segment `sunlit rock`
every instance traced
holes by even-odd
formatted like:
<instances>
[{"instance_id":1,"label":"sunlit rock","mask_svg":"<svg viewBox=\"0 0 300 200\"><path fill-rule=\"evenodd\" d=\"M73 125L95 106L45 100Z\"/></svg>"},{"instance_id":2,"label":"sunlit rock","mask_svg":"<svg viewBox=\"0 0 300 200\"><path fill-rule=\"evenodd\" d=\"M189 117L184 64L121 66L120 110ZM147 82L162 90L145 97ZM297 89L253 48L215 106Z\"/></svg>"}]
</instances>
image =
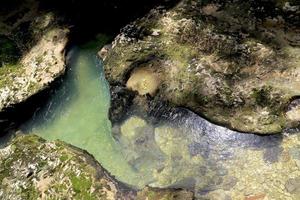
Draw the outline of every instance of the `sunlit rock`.
<instances>
[{"instance_id":1,"label":"sunlit rock","mask_svg":"<svg viewBox=\"0 0 300 200\"><path fill-rule=\"evenodd\" d=\"M58 77L64 73L65 69L65 56L64 51L68 41L69 28L61 23L59 17L49 11L40 11L38 2L33 0L28 0L18 3L18 7L9 13L3 12L0 13L0 42L2 50L0 52L0 94L7 94L5 95L0 95L0 112L6 108L26 100L33 95L44 89Z\"/></svg>"},{"instance_id":2,"label":"sunlit rock","mask_svg":"<svg viewBox=\"0 0 300 200\"><path fill-rule=\"evenodd\" d=\"M1 165L0 176L0 199L46 199L51 198L56 199L60 199L64 198L69 199L106 199L129 198L131 195L120 192L120 190L123 186L115 182L107 175L105 170L89 155L85 152L62 142L48 142L36 136L21 136L17 138L7 147L0 150L0 162L6 165Z\"/></svg>"},{"instance_id":3,"label":"sunlit rock","mask_svg":"<svg viewBox=\"0 0 300 200\"><path fill-rule=\"evenodd\" d=\"M217 3L210 1L192 1L182 0L176 6L169 9L158 8L151 10L149 14L125 27L112 44L112 49L108 52L104 62L106 77L110 83L128 86L140 94L151 93L150 86L154 76L159 77L159 87L155 95L156 100L166 101L175 106L184 106L214 122L239 131L263 134L278 133L290 126L285 112L290 100L300 95L299 80L300 73L299 66L300 59L299 54L299 11L297 1L273 1L267 2L241 1ZM137 78L134 73L146 66L152 70L152 78L144 73L142 78ZM159 34L153 34L153 30L159 30Z\"/></svg>"},{"instance_id":4,"label":"sunlit rock","mask_svg":"<svg viewBox=\"0 0 300 200\"><path fill-rule=\"evenodd\" d=\"M160 84L160 80L156 73L151 70L152 69L146 68L141 68L134 70L131 75L126 84L127 88L132 89L130 90L136 91L141 95L149 94L153 96L157 90Z\"/></svg>"},{"instance_id":5,"label":"sunlit rock","mask_svg":"<svg viewBox=\"0 0 300 200\"><path fill-rule=\"evenodd\" d=\"M29 136L20 136L13 140L11 144L5 148L0 150L0 161L2 164L0 167L0 198L13 200L22 199L94 199L113 200L118 199L122 200L133 199L138 199L142 200L146 199L159 200L167 199L174 200L189 200L193 199L193 193L185 190L160 189L146 188L139 191L124 184L119 182L95 161L93 157L86 152L60 141L48 142L43 139L33 135Z\"/></svg>"}]
</instances>

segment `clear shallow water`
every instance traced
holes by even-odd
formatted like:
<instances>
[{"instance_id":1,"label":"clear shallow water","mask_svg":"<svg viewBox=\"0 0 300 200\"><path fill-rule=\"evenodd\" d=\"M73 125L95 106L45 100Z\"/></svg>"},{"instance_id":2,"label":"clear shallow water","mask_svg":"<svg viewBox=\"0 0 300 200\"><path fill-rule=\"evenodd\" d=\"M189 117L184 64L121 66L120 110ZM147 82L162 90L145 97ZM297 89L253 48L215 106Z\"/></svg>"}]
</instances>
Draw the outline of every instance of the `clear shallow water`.
<instances>
[{"instance_id":1,"label":"clear shallow water","mask_svg":"<svg viewBox=\"0 0 300 200\"><path fill-rule=\"evenodd\" d=\"M284 199L285 195L292 195L285 188L285 184L292 178L300 177L300 140L298 134L266 136L239 133L213 124L186 109L180 108L174 109L170 112L160 112L154 113L159 120L154 120L146 114L141 114L134 106L128 114L124 122L117 123L112 127L108 117L108 111L110 103L109 89L103 73L101 61L97 58L96 53L103 44L93 41L92 43L79 47L75 47L68 53L69 63L68 71L61 86L54 91L52 96L42 108L37 109L33 117L21 127L23 132L36 134L50 140L59 139L86 150L94 156L101 164L105 168L120 181L138 187L146 185L157 187L184 187L194 189L198 197L218 191L235 199L244 199L246 195L266 194L272 199Z\"/></svg>"},{"instance_id":2,"label":"clear shallow water","mask_svg":"<svg viewBox=\"0 0 300 200\"><path fill-rule=\"evenodd\" d=\"M73 47L68 54L68 70L61 86L55 90L51 98L45 104L42 108L37 109L32 119L22 126L22 131L26 133L36 134L46 139L51 140L59 139L86 150L93 155L101 163L104 168L108 169L111 174L116 175L118 179L132 185L139 185L140 177L124 159L122 154L119 148L116 144L111 135L111 124L107 117L110 103L110 98L108 85L104 77L102 68L102 64L96 54L102 44L94 45L86 45L82 47Z\"/></svg>"}]
</instances>

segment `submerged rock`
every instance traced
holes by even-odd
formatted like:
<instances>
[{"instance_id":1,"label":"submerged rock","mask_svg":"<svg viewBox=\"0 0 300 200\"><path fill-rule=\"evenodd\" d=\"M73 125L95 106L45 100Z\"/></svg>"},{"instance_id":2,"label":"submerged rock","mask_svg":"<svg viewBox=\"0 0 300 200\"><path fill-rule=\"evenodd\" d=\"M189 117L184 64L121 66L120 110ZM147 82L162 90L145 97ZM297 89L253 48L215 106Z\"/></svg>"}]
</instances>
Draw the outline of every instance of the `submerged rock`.
<instances>
[{"instance_id":1,"label":"submerged rock","mask_svg":"<svg viewBox=\"0 0 300 200\"><path fill-rule=\"evenodd\" d=\"M277 133L288 127L297 125L290 120L296 120L292 113L285 114L290 101L300 94L299 81L300 44L299 39L299 7L297 1L284 2L280 1L265 2L249 1L196 1L181 0L179 4L167 10L160 7L153 10L146 16L125 27L112 44L112 48L107 52L104 60L106 76L109 82L119 85L127 84L128 88L138 91L139 95L149 93L153 95L155 100L169 102L174 106L184 106L207 118L212 121L243 132L254 132L262 134ZM134 77L136 83L144 82L145 76L133 77L135 72L145 67L152 70L152 76L160 77L153 90L142 91L140 84L129 84Z\"/></svg>"},{"instance_id":2,"label":"submerged rock","mask_svg":"<svg viewBox=\"0 0 300 200\"><path fill-rule=\"evenodd\" d=\"M297 196L300 197L300 188L299 190L300 184L300 177L295 177L297 178L291 178L287 181L285 185L285 190L286 188L287 192L294 194L295 194L299 195Z\"/></svg>"},{"instance_id":3,"label":"submerged rock","mask_svg":"<svg viewBox=\"0 0 300 200\"><path fill-rule=\"evenodd\" d=\"M4 2L4 11L0 13L0 43L1 47L0 56L0 112L9 107L26 100L46 87L57 77L64 73L65 69L65 57L64 52L68 39L67 35L69 31L67 25L62 25L62 20L53 13L49 11L41 11L36 0L26 0L14 5L14 8L5 8L6 3Z\"/></svg>"},{"instance_id":4,"label":"submerged rock","mask_svg":"<svg viewBox=\"0 0 300 200\"><path fill-rule=\"evenodd\" d=\"M164 199L185 199L183 200L193 199L193 193L184 190L160 189L145 188L144 190L138 191L118 182L104 169L86 152L60 141L48 142L34 135L29 135L25 136L20 136L13 140L11 144L5 148L0 150L0 199L16 199L105 199L109 200L122 199L151 199L155 200Z\"/></svg>"},{"instance_id":5,"label":"submerged rock","mask_svg":"<svg viewBox=\"0 0 300 200\"><path fill-rule=\"evenodd\" d=\"M121 133L123 136L129 138L127 139L132 139L139 135L139 129L145 128L147 125L147 123L142 119L138 117L131 117L130 119L126 120L122 126L121 127Z\"/></svg>"}]
</instances>

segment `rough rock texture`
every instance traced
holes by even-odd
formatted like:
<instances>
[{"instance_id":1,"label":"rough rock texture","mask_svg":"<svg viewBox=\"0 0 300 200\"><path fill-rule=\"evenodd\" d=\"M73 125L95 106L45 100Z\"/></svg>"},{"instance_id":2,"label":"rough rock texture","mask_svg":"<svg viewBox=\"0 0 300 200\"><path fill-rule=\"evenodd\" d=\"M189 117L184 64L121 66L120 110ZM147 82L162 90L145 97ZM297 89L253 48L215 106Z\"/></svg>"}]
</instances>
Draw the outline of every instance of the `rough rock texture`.
<instances>
[{"instance_id":1,"label":"rough rock texture","mask_svg":"<svg viewBox=\"0 0 300 200\"><path fill-rule=\"evenodd\" d=\"M126 199L155 200L164 199L177 199L188 200L193 198L193 193L182 190L163 190L147 188L141 191L136 191L118 182L105 171L88 153L60 141L48 142L34 135L28 136L19 136L7 147L0 150L0 198L9 200L18 199L101 199L105 200Z\"/></svg>"},{"instance_id":2,"label":"rough rock texture","mask_svg":"<svg viewBox=\"0 0 300 200\"><path fill-rule=\"evenodd\" d=\"M135 68L142 68L156 73L156 77L161 81L157 93L152 99L169 102L174 106L182 106L190 109L212 121L243 132L253 132L264 134L281 132L284 128L298 125L298 119L291 117L286 117L287 108L290 102L300 94L299 80L300 74L300 26L299 22L300 10L298 1L207 1L183 0L176 6L167 10L160 8L154 9L147 15L122 29L121 34L116 37L110 50L103 55L105 63L105 73L109 82L115 85L125 86ZM140 94L144 92L135 88Z\"/></svg>"},{"instance_id":3,"label":"rough rock texture","mask_svg":"<svg viewBox=\"0 0 300 200\"><path fill-rule=\"evenodd\" d=\"M28 0L17 3L13 1L5 1L1 2L0 15L0 91L0 111L14 104L24 101L28 98L46 87L52 81L63 73L65 69L65 59L64 52L67 42L67 35L69 31L67 27L60 24L61 20L51 12L41 11L37 2L32 0Z\"/></svg>"}]
</instances>

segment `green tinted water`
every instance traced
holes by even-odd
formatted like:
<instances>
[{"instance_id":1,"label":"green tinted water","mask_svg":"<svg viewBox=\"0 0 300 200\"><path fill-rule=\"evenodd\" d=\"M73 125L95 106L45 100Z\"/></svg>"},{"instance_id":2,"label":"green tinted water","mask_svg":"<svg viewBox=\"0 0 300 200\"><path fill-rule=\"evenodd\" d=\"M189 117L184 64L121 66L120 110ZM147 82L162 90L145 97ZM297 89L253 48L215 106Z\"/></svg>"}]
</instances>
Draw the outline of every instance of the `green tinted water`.
<instances>
[{"instance_id":1,"label":"green tinted water","mask_svg":"<svg viewBox=\"0 0 300 200\"><path fill-rule=\"evenodd\" d=\"M73 145L86 150L94 156L101 164L104 168L108 169L111 174L116 176L119 180L131 185L140 186L145 180L136 173L130 165L125 161L121 152L118 146L111 135L111 124L108 118L108 111L110 104L110 97L108 85L104 77L102 69L102 64L96 53L100 49L103 44L101 38L99 42L93 42L84 46L73 48L68 55L69 59L68 70L66 75L60 88L56 89L48 102L34 114L34 117L27 123L22 128L25 133L31 133L36 134L48 140L54 140L58 139L69 143Z\"/></svg>"},{"instance_id":2,"label":"green tinted water","mask_svg":"<svg viewBox=\"0 0 300 200\"><path fill-rule=\"evenodd\" d=\"M49 140L59 139L86 150L94 156L101 164L106 169L119 180L132 186L141 187L148 185L154 187L173 187L178 188L185 187L194 189L199 197L220 188L222 192L231 190L233 199L244 199L239 197L235 198L236 193L249 193L249 188L254 194L263 192L269 194L273 197L277 197L284 192L273 189L273 185L288 182L287 174L296 173L293 177L300 176L300 171L298 166L300 151L300 136L296 134L278 135L262 137L257 135L239 133L213 124L193 113L182 108L177 108L173 112L167 113L160 112L160 123L154 123L139 112L129 111L126 121L114 124L113 130L108 119L108 111L110 104L109 88L104 76L101 61L97 58L96 53L104 42L93 41L87 45L73 48L68 55L69 59L69 66L68 71L60 87L54 90L52 96L42 108L38 109L30 121L21 128L24 132L37 134ZM263 191L257 191L257 183L264 183L267 189ZM291 152L289 161L285 160L283 152ZM240 189L245 183L245 177L247 177L247 187ZM274 188L283 188L280 184Z\"/></svg>"}]
</instances>

